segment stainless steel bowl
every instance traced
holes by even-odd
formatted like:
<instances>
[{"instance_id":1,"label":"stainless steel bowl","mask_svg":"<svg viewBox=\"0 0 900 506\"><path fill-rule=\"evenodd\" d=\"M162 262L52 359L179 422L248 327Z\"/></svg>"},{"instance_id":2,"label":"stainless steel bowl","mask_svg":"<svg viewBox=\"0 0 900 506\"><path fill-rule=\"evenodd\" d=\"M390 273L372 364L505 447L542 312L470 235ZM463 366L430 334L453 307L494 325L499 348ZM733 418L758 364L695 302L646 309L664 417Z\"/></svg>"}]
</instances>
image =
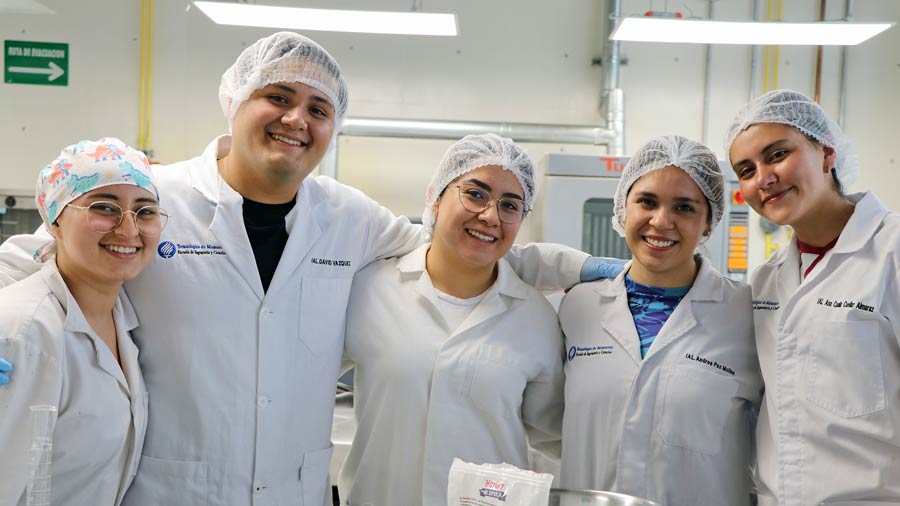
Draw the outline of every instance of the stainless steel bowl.
<instances>
[{"instance_id":1,"label":"stainless steel bowl","mask_svg":"<svg viewBox=\"0 0 900 506\"><path fill-rule=\"evenodd\" d=\"M551 489L550 493L548 506L660 506L658 503L637 497L609 492L590 490L560 489Z\"/></svg>"}]
</instances>

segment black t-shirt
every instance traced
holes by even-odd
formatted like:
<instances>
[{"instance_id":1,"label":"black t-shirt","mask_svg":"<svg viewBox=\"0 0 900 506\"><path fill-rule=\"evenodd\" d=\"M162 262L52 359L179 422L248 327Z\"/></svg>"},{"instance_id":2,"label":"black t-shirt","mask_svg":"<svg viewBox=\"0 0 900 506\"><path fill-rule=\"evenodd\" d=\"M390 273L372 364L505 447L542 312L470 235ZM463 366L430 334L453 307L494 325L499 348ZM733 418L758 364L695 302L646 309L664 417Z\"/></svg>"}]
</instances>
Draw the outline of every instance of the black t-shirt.
<instances>
[{"instance_id":1,"label":"black t-shirt","mask_svg":"<svg viewBox=\"0 0 900 506\"><path fill-rule=\"evenodd\" d=\"M243 218L250 243L253 250L259 274L264 290L267 291L287 241L288 237L285 221L285 217L295 205L296 198L285 204L265 204L243 198Z\"/></svg>"}]
</instances>

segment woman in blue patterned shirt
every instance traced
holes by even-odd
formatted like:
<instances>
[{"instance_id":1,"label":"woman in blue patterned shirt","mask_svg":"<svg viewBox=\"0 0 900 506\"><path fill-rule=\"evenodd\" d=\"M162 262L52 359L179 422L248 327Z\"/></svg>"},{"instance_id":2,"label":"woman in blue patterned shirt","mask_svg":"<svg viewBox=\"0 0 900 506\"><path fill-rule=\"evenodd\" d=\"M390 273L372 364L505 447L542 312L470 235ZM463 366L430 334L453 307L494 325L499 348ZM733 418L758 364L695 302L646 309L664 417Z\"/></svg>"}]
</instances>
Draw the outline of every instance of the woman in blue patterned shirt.
<instances>
[{"instance_id":1,"label":"woman in blue patterned shirt","mask_svg":"<svg viewBox=\"0 0 900 506\"><path fill-rule=\"evenodd\" d=\"M638 150L625 168L614 199L614 227L625 238L634 258L619 277L576 286L564 299L558 312L566 340L567 354L561 485L568 488L609 490L647 498L668 506L691 505L716 505L743 506L751 504L752 426L763 390L755 351L749 286L721 276L697 250L719 222L724 210L724 179L715 155L704 145L679 136L653 138Z\"/></svg>"}]
</instances>

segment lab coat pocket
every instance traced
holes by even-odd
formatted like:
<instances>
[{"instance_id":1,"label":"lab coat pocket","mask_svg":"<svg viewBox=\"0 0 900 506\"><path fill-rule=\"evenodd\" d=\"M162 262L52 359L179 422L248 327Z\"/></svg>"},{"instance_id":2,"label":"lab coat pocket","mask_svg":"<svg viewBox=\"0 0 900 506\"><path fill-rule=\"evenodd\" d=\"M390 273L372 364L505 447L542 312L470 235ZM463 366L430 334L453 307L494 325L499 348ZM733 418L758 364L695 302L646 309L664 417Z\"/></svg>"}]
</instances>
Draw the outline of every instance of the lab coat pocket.
<instances>
[{"instance_id":1,"label":"lab coat pocket","mask_svg":"<svg viewBox=\"0 0 900 506\"><path fill-rule=\"evenodd\" d=\"M739 385L735 378L692 367L676 366L668 369L661 374L658 404L660 413L657 429L659 435L667 445L680 447L708 455L719 455L726 421Z\"/></svg>"},{"instance_id":2,"label":"lab coat pocket","mask_svg":"<svg viewBox=\"0 0 900 506\"><path fill-rule=\"evenodd\" d=\"M342 352L346 322L346 311L353 277L316 277L304 276L301 283L301 300L299 330L299 337L318 359L335 357L339 360Z\"/></svg>"},{"instance_id":3,"label":"lab coat pocket","mask_svg":"<svg viewBox=\"0 0 900 506\"><path fill-rule=\"evenodd\" d=\"M142 506L152 504L177 504L181 506L205 506L207 502L207 463L200 461L182 461L150 457L145 455L141 457L137 474L122 503L123 506Z\"/></svg>"},{"instance_id":4,"label":"lab coat pocket","mask_svg":"<svg viewBox=\"0 0 900 506\"><path fill-rule=\"evenodd\" d=\"M515 419L520 418L523 395L527 381L523 363L520 358L516 356L513 350L506 350L498 346L482 345L475 366L475 373L469 389L469 397L474 405L485 414Z\"/></svg>"},{"instance_id":5,"label":"lab coat pocket","mask_svg":"<svg viewBox=\"0 0 900 506\"><path fill-rule=\"evenodd\" d=\"M327 448L308 452L304 454L303 461L301 467L300 474L303 502L303 506L320 506L325 504L325 495L328 476L330 467L330 463L333 450L333 445Z\"/></svg>"},{"instance_id":6,"label":"lab coat pocket","mask_svg":"<svg viewBox=\"0 0 900 506\"><path fill-rule=\"evenodd\" d=\"M811 348L806 365L807 397L809 401L844 418L851 418L866 415L885 409L885 389L880 348L880 335L877 321L840 321L836 322L822 322L814 327L815 334L812 338Z\"/></svg>"}]
</instances>

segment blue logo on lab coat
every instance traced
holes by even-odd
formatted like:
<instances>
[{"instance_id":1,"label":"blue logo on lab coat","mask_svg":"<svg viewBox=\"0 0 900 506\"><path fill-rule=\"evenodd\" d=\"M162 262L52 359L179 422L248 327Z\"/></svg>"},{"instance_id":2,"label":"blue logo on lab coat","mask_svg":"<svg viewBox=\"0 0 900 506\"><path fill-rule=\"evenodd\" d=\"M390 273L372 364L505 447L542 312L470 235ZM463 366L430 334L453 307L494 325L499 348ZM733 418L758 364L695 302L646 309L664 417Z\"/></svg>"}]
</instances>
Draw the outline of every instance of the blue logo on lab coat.
<instances>
[{"instance_id":1,"label":"blue logo on lab coat","mask_svg":"<svg viewBox=\"0 0 900 506\"><path fill-rule=\"evenodd\" d=\"M164 241L159 243L158 248L158 253L161 257L166 259L171 258L177 254L177 248L175 244L169 241Z\"/></svg>"},{"instance_id":2,"label":"blue logo on lab coat","mask_svg":"<svg viewBox=\"0 0 900 506\"><path fill-rule=\"evenodd\" d=\"M602 355L609 355L613 353L613 346L607 345L595 345L583 347L573 346L569 348L566 356L568 361L571 362L576 358L581 357L590 357Z\"/></svg>"}]
</instances>

